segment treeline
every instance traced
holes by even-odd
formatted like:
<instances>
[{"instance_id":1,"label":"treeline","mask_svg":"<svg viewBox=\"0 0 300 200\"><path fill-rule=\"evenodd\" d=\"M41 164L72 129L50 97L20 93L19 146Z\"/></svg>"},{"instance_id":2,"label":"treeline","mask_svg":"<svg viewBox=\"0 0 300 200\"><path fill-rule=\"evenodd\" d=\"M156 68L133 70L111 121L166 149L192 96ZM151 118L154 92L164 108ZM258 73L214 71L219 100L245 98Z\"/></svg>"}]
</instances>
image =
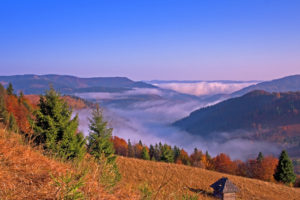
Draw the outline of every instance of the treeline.
<instances>
[{"instance_id":1,"label":"treeline","mask_svg":"<svg viewBox=\"0 0 300 200\"><path fill-rule=\"evenodd\" d=\"M203 152L195 148L192 154L188 155L186 151L175 146L173 148L169 145L160 143L148 146L144 144L140 141L133 145L129 139L127 143L124 139L115 136L111 138L114 145L115 153L122 156L130 157L147 160L157 161L187 165L220 172L267 181L275 182L276 181L290 185L294 184L296 180L296 176L293 169L293 165L286 151L283 151L278 159L272 156L265 156L259 151L257 158L247 160L246 162L239 160L232 160L229 155L222 153L214 157L210 156L208 152Z\"/></svg>"},{"instance_id":2,"label":"treeline","mask_svg":"<svg viewBox=\"0 0 300 200\"><path fill-rule=\"evenodd\" d=\"M182 164L246 177L255 178L267 181L278 181L287 184L294 184L296 177L293 170L293 165L288 156L286 151L282 151L279 159L269 156L264 157L260 152L256 159L251 159L244 162L240 160L233 160L227 155L222 153L212 158L207 151L203 152L195 148L193 153L190 156L185 150L178 147L160 143L148 146L144 144L140 141L133 145L129 139L127 142L123 139L116 136L112 137L112 129L107 127L107 123L103 118L101 110L98 106L94 109L91 117L89 120L89 136L85 138L82 133L78 131L78 116L72 117L72 109L52 87L44 96L40 96L39 104L36 106L31 105L21 91L19 95L14 94L13 86L11 84L5 89L0 83L0 120L8 130L22 134L30 144L39 145L48 153L66 160L75 160L80 161L87 155L93 156L98 163L106 167L107 171L112 172L112 186L121 178L115 162L115 154L123 156L155 161Z\"/></svg>"}]
</instances>

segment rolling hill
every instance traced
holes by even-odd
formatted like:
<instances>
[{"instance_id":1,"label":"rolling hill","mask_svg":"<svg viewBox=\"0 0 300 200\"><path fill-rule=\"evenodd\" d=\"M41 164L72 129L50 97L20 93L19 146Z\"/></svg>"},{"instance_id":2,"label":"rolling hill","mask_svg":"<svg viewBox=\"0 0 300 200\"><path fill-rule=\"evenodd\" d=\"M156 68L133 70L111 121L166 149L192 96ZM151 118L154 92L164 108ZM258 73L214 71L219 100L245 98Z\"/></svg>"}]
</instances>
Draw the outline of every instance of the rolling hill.
<instances>
[{"instance_id":1,"label":"rolling hill","mask_svg":"<svg viewBox=\"0 0 300 200\"><path fill-rule=\"evenodd\" d=\"M52 158L46 157L40 149L31 147L23 143L20 135L7 132L0 128L0 189L0 198L9 200L30 199L57 199L60 192L59 187L54 184L54 177L64 176L69 172L76 174L85 172L84 184L80 189L87 199L101 199L106 200L123 199L143 199L143 194L148 191L152 193L152 199L198 199L211 200L215 199L212 195L212 189L208 186L220 178L226 176L235 184L239 187L240 191L238 194L238 199L275 200L280 200L284 199L295 200L300 198L300 189L288 187L283 185L230 175L182 165L140 160L131 158L118 157L117 162L122 178L112 192L107 192L98 181L98 169L95 163L86 159L80 166L73 163L63 162Z\"/></svg>"},{"instance_id":2,"label":"rolling hill","mask_svg":"<svg viewBox=\"0 0 300 200\"><path fill-rule=\"evenodd\" d=\"M222 138L222 133L226 133L226 139L241 138L246 138L256 140L263 140L273 142L290 147L298 147L300 144L300 92L272 93L264 91L258 90L246 94L240 97L229 99L215 105L199 109L191 113L189 116L174 123L174 125L192 134L201 136L208 139Z\"/></svg>"},{"instance_id":3,"label":"rolling hill","mask_svg":"<svg viewBox=\"0 0 300 200\"><path fill-rule=\"evenodd\" d=\"M42 94L48 89L51 83L55 89L64 94L80 93L87 92L120 92L130 90L134 88L156 88L155 86L142 82L136 82L129 79L125 77L105 77L85 78L81 78L73 76L65 75L16 75L12 76L0 76L0 82L6 87L8 83L12 83L16 91L22 90L25 94Z\"/></svg>"}]
</instances>

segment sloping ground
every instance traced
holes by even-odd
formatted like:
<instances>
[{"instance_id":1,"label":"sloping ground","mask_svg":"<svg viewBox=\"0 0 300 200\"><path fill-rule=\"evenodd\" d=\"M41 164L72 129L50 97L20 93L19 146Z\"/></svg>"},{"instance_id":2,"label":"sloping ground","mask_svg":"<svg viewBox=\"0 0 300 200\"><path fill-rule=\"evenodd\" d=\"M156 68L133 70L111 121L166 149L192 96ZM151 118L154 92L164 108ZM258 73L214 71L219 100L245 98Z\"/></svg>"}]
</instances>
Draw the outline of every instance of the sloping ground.
<instances>
[{"instance_id":1,"label":"sloping ground","mask_svg":"<svg viewBox=\"0 0 300 200\"><path fill-rule=\"evenodd\" d=\"M89 169L84 179L85 185L81 190L87 199L132 199L132 197L137 199L136 195L127 190L117 187L113 194L109 194L102 189L97 180L98 179L99 169L95 163L89 162L86 158L81 167L76 168L72 167L71 163L65 163L54 160L42 155L39 150L33 149L27 145L21 145L22 138L18 135L13 133L8 133L1 129L0 130L0 200L11 200L28 199L32 200L37 199L58 199L59 192L59 188L54 185L53 177L58 177L64 175L68 172L78 173L84 169Z\"/></svg>"},{"instance_id":2,"label":"sloping ground","mask_svg":"<svg viewBox=\"0 0 300 200\"><path fill-rule=\"evenodd\" d=\"M134 159L119 157L118 160L119 167L123 177L122 182L124 184L140 187L144 184L148 184L152 189L154 197L158 190L158 195L159 199L181 199L180 194L188 193L191 194L195 194L199 193L199 199L215 199L212 195L213 190L209 186L220 178L224 176L228 177L233 183L237 185L240 190L238 194L238 199L249 200L293 200L300 199L300 188L292 188L279 184L266 182L254 179L251 179L237 176L229 175L197 168L174 164L170 164L158 162L152 162Z\"/></svg>"},{"instance_id":3,"label":"sloping ground","mask_svg":"<svg viewBox=\"0 0 300 200\"><path fill-rule=\"evenodd\" d=\"M99 199L103 200L126 199L134 200L141 199L139 190L146 190L148 186L152 193L152 199L169 199L182 200L183 194L196 195L201 199L215 199L212 195L212 190L209 186L217 180L225 175L220 173L197 168L174 164L160 163L128 158L118 157L117 161L122 176L122 180L111 194L106 192L97 180L99 179L99 167L93 162L86 158L81 165L75 167L73 163L64 163L47 157L42 154L40 150L31 148L30 146L22 144L22 139L19 134L9 133L0 128L0 200L7 200L32 199L58 199L59 189L54 183L52 176L57 177L70 173L78 174L87 169L87 174L84 179L85 185L81 190L87 199ZM246 199L283 200L287 199L292 200L300 199L300 188L291 188L283 185L235 176L226 175L234 183L240 188L239 199Z\"/></svg>"}]
</instances>

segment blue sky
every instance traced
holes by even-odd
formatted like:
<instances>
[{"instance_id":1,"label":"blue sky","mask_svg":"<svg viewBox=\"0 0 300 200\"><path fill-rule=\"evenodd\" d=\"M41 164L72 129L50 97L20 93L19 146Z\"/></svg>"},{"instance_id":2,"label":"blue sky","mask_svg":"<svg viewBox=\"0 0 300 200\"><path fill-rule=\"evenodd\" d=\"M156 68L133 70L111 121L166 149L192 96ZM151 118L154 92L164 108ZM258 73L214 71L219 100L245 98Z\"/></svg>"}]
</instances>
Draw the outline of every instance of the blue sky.
<instances>
[{"instance_id":1,"label":"blue sky","mask_svg":"<svg viewBox=\"0 0 300 200\"><path fill-rule=\"evenodd\" d=\"M300 73L300 0L199 0L195 1L187 0L178 1L172 0L117 0L38 0L34 1L28 0L0 0L0 61L1 75L6 75L30 73L41 74L53 73L62 74L70 74L84 77L97 76L126 76L135 80L167 79L204 80L228 79L241 80L265 80Z\"/></svg>"}]
</instances>

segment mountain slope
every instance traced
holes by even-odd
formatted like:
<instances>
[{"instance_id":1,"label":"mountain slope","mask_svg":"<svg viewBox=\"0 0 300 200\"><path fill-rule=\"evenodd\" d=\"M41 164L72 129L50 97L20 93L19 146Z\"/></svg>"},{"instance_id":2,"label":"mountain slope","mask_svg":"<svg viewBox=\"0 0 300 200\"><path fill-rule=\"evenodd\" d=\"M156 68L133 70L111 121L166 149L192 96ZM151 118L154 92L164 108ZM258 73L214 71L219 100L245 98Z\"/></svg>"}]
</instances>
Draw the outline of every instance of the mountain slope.
<instances>
[{"instance_id":1,"label":"mountain slope","mask_svg":"<svg viewBox=\"0 0 300 200\"><path fill-rule=\"evenodd\" d=\"M136 82L129 79L125 77L105 77L85 78L81 78L73 76L63 75L16 75L12 76L0 76L0 82L6 87L8 83L12 83L16 91L22 90L25 94L42 94L47 89L48 89L50 84L52 84L54 88L61 92L65 94L87 92L120 92L129 90L133 88L156 88L156 87L146 83L142 82Z\"/></svg>"},{"instance_id":2,"label":"mountain slope","mask_svg":"<svg viewBox=\"0 0 300 200\"><path fill-rule=\"evenodd\" d=\"M232 96L240 96L252 91L257 90L263 90L269 92L277 92L300 91L300 75L291 75L293 76L289 76L278 79L263 82L253 85L247 87L233 93Z\"/></svg>"},{"instance_id":3,"label":"mountain slope","mask_svg":"<svg viewBox=\"0 0 300 200\"><path fill-rule=\"evenodd\" d=\"M200 109L193 112L187 117L174 123L174 125L184 130L196 135L200 135L206 138L221 137L222 133L226 132L228 137L231 139L235 137L247 137L253 139L260 139L280 143L285 142L289 145L296 146L300 145L300 92L276 93L270 93L263 91L253 91L243 96L227 100L212 106ZM239 131L237 136L236 131ZM248 135L250 131L252 134Z\"/></svg>"}]
</instances>

